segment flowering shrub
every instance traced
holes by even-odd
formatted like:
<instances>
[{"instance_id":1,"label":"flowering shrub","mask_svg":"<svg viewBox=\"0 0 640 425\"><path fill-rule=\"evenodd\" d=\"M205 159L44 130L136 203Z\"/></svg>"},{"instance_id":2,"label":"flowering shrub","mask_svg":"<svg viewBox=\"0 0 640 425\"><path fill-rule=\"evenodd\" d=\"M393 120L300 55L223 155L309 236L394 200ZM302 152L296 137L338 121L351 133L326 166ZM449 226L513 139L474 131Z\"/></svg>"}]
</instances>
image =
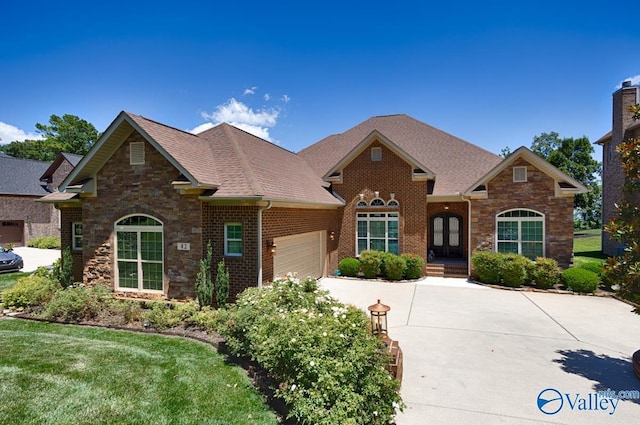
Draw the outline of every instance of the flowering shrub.
<instances>
[{"instance_id":1,"label":"flowering shrub","mask_svg":"<svg viewBox=\"0 0 640 425\"><path fill-rule=\"evenodd\" d=\"M263 289L250 288L238 296L237 302L226 311L219 312L220 333L226 338L227 344L234 354L247 356L260 363L280 385L275 394L287 403L290 416L302 424L388 424L397 410L404 408L399 394L399 384L386 369L389 359L379 340L370 333L368 316L356 307L343 305L318 288L315 280L309 279L302 282L292 276L288 276Z\"/></svg>"}]
</instances>

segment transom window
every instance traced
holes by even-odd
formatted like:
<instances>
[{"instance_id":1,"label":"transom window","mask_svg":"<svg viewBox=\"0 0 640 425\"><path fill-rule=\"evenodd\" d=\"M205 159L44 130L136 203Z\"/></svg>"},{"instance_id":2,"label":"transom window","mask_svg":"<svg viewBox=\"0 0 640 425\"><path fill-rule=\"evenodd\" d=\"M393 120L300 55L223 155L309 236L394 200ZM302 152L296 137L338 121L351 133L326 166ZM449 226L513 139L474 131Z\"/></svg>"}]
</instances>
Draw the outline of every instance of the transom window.
<instances>
[{"instance_id":1,"label":"transom window","mask_svg":"<svg viewBox=\"0 0 640 425\"><path fill-rule=\"evenodd\" d=\"M120 290L137 291L163 291L163 226L160 221L152 217L144 215L132 215L124 218L115 223L116 239L116 261L117 267L116 278L116 285Z\"/></svg>"},{"instance_id":2,"label":"transom window","mask_svg":"<svg viewBox=\"0 0 640 425\"><path fill-rule=\"evenodd\" d=\"M243 252L242 229L242 223L225 223L225 256L242 256Z\"/></svg>"},{"instance_id":3,"label":"transom window","mask_svg":"<svg viewBox=\"0 0 640 425\"><path fill-rule=\"evenodd\" d=\"M365 250L374 250L392 252L390 253L399 254L399 214L397 213L357 213L356 240L356 256Z\"/></svg>"},{"instance_id":4,"label":"transom window","mask_svg":"<svg viewBox=\"0 0 640 425\"><path fill-rule=\"evenodd\" d=\"M533 260L537 257L544 257L544 216L540 213L530 210L510 210L497 215L497 248L498 252L507 253L514 253L523 255Z\"/></svg>"},{"instance_id":5,"label":"transom window","mask_svg":"<svg viewBox=\"0 0 640 425\"><path fill-rule=\"evenodd\" d=\"M384 200L379 198L376 198L372 200L371 199L370 206L374 207L378 206L382 207L385 206L385 202Z\"/></svg>"}]
</instances>

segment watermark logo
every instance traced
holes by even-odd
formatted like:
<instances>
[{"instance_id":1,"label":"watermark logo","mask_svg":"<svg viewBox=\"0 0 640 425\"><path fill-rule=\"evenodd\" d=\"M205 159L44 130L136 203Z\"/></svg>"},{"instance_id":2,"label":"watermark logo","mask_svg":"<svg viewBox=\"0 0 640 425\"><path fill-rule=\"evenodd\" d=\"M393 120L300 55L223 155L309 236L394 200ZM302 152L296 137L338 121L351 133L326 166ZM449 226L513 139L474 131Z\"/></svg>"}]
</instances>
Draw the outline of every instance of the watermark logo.
<instances>
[{"instance_id":1,"label":"watermark logo","mask_svg":"<svg viewBox=\"0 0 640 425\"><path fill-rule=\"evenodd\" d=\"M553 415L557 413L562 409L564 402L562 394L558 390L551 388L547 388L539 393L537 400L537 405L539 410L543 413L549 415Z\"/></svg>"},{"instance_id":2,"label":"watermark logo","mask_svg":"<svg viewBox=\"0 0 640 425\"><path fill-rule=\"evenodd\" d=\"M583 395L579 393L564 393L554 388L548 388L543 390L538 394L537 401L537 406L540 411L547 415L555 415L564 408L572 411L591 412L605 412L611 415L615 414L619 401L623 399L640 399L640 391L636 390L628 390L616 391L609 389Z\"/></svg>"}]
</instances>

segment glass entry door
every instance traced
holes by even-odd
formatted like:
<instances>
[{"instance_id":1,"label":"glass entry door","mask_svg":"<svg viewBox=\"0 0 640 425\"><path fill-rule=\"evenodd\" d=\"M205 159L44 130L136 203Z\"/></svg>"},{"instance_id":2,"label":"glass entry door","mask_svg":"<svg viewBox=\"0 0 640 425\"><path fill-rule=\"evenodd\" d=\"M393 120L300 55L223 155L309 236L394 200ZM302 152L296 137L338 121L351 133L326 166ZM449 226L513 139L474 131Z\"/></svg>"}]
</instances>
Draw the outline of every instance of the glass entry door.
<instances>
[{"instance_id":1,"label":"glass entry door","mask_svg":"<svg viewBox=\"0 0 640 425\"><path fill-rule=\"evenodd\" d=\"M430 245L429 249L435 254L436 259L441 258L462 258L463 224L462 217L456 214L448 212L442 212L432 217L430 223Z\"/></svg>"}]
</instances>

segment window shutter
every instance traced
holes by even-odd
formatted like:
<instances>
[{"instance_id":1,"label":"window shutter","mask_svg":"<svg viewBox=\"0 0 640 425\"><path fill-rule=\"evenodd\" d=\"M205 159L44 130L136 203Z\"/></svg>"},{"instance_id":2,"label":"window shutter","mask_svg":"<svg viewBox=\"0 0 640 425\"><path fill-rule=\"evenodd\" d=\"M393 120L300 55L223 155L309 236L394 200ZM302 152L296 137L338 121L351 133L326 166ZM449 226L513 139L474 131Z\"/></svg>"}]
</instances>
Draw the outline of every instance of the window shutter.
<instances>
[{"instance_id":1,"label":"window shutter","mask_svg":"<svg viewBox=\"0 0 640 425\"><path fill-rule=\"evenodd\" d=\"M130 142L130 165L144 165L145 159L144 142Z\"/></svg>"},{"instance_id":2,"label":"window shutter","mask_svg":"<svg viewBox=\"0 0 640 425\"><path fill-rule=\"evenodd\" d=\"M513 167L513 181L516 182L527 182L527 167L523 166L516 166L518 167Z\"/></svg>"}]
</instances>

